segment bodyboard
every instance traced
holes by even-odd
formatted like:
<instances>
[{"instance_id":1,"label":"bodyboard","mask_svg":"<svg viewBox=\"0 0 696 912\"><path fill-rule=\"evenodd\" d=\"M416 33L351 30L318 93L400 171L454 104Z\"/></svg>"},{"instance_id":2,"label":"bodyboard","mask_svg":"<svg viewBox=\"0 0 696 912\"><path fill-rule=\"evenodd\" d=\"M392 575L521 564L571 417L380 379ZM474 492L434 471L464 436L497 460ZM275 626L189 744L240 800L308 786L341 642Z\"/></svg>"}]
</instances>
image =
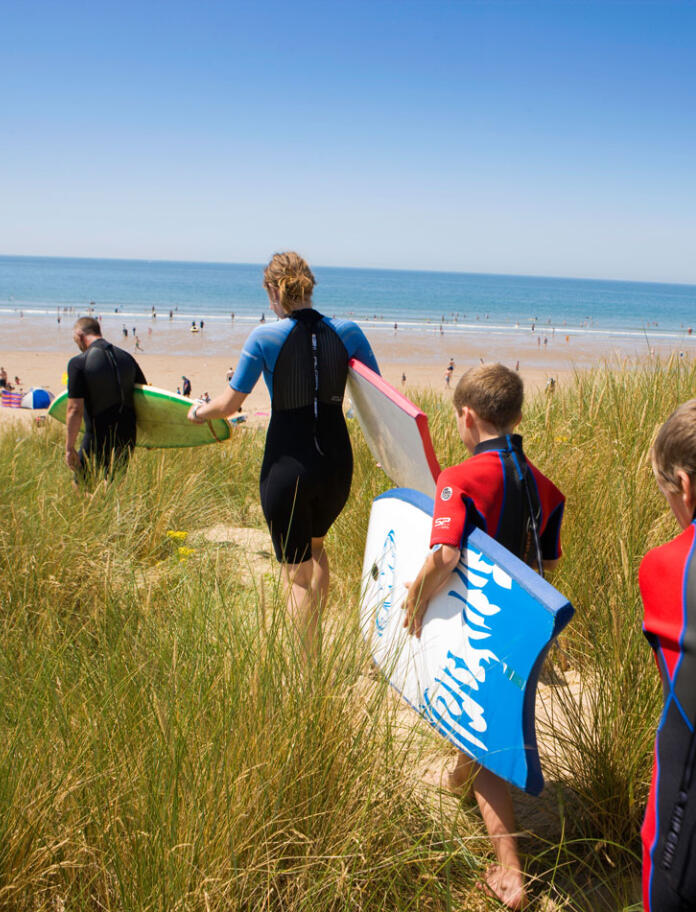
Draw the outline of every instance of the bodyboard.
<instances>
[{"instance_id":1,"label":"bodyboard","mask_svg":"<svg viewBox=\"0 0 696 912\"><path fill-rule=\"evenodd\" d=\"M440 467L433 448L426 414L377 374L356 359L352 359L349 364L348 384L349 394L364 436L372 454L391 480L400 487L412 488L434 497Z\"/></svg>"},{"instance_id":2,"label":"bodyboard","mask_svg":"<svg viewBox=\"0 0 696 912\"><path fill-rule=\"evenodd\" d=\"M415 490L393 489L373 500L364 558L360 625L375 662L402 697L446 739L497 775L534 795L544 788L535 732L535 696L539 673L549 646L573 615L572 605L560 592L484 532L476 528L464 543L461 560L444 588L431 601L424 618L421 639L409 635L403 627L406 584L415 578L429 550L433 500Z\"/></svg>"},{"instance_id":3,"label":"bodyboard","mask_svg":"<svg viewBox=\"0 0 696 912\"><path fill-rule=\"evenodd\" d=\"M193 402L187 397L151 386L136 384L134 394L137 431L136 446L147 448L170 448L198 446L222 441L230 437L230 425L225 419L216 419L201 425L196 425L188 421L187 414ZM63 391L53 402L48 410L49 415L62 423L66 422L67 402L67 391Z\"/></svg>"}]
</instances>

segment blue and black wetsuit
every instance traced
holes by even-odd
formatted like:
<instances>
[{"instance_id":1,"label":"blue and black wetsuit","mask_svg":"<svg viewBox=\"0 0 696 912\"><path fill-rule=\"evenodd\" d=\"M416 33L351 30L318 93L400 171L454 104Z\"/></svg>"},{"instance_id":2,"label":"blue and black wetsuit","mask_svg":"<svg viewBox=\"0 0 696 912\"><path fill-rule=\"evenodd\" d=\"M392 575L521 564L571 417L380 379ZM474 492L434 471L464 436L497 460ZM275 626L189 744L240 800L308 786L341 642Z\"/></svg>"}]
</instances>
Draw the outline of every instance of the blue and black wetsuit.
<instances>
[{"instance_id":1,"label":"blue and black wetsuit","mask_svg":"<svg viewBox=\"0 0 696 912\"><path fill-rule=\"evenodd\" d=\"M378 366L368 341L357 325L350 321L327 318L311 308L295 311L277 323L257 327L248 337L230 385L235 390L249 394L262 372L271 396L272 410L260 480L261 503L271 534L277 558L290 563L298 563L311 558L311 538L323 537L340 513L348 498L353 468L352 452L342 409L349 360L354 357L378 373Z\"/></svg>"}]
</instances>

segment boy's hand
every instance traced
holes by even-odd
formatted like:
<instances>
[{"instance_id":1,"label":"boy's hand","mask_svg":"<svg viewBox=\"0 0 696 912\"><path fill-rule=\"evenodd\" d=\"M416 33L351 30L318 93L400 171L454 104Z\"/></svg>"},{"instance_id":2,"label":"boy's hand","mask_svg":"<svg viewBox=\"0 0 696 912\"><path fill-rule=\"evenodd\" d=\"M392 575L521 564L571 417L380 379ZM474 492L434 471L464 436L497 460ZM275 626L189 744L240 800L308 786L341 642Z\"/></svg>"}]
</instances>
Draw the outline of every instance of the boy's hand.
<instances>
[{"instance_id":1,"label":"boy's hand","mask_svg":"<svg viewBox=\"0 0 696 912\"><path fill-rule=\"evenodd\" d=\"M408 592L402 608L406 611L403 627L407 629L409 634L421 638L423 620L431 600L446 582L461 556L460 549L448 545L437 546L428 555L415 580L411 583L405 583Z\"/></svg>"},{"instance_id":2,"label":"boy's hand","mask_svg":"<svg viewBox=\"0 0 696 912\"><path fill-rule=\"evenodd\" d=\"M403 607L406 613L403 624L403 627L407 629L409 635L415 635L417 639L421 637L422 629L422 622L428 606L429 600L417 598L420 594L417 588L413 588L413 582L408 582L404 584L408 591Z\"/></svg>"}]
</instances>

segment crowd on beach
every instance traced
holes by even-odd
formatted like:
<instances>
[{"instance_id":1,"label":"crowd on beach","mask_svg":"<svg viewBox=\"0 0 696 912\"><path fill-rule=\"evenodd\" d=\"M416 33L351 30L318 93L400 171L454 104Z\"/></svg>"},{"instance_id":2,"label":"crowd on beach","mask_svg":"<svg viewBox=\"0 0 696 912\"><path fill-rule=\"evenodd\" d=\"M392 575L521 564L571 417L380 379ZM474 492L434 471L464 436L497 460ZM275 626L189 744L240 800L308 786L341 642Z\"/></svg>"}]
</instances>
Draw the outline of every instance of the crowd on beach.
<instances>
[{"instance_id":1,"label":"crowd on beach","mask_svg":"<svg viewBox=\"0 0 696 912\"><path fill-rule=\"evenodd\" d=\"M206 394L191 404L187 419L195 425L235 414L263 374L271 397L271 413L259 483L261 504L284 582L287 611L308 664L317 661L321 646L321 620L329 592L330 566L325 537L348 501L353 468L352 453L342 406L350 358L355 358L379 375L379 366L367 337L353 321L324 316L313 307L314 275L306 262L295 252L275 254L263 273L263 285L277 322L261 320L247 339L236 366L228 368L224 391L212 399ZM654 651L665 688L665 704L655 744L655 769L642 832L644 909L665 911L696 908L696 782L693 773L696 751L696 409L696 400L689 400L670 415L656 436L651 455L656 480L682 530L675 539L649 552L641 564L639 581L645 609L644 631ZM415 568L403 607L405 632L419 639L428 607L459 563L467 533L479 526L541 575L554 569L561 557L561 531L565 502L563 493L527 459L517 427L522 417L524 391L519 369L486 362L464 371L453 389L454 422L469 459L443 470L437 480L429 552L422 566ZM137 443L133 386L147 381L134 356L102 338L100 322L92 316L77 319L73 336L80 353L69 361L65 459L81 492L100 479L115 480ZM443 776L443 785L453 791L473 790L496 857L483 878L482 889L511 909L524 908L527 898L509 784L461 751ZM457 364L451 357L443 375L446 388L452 387ZM182 374L180 392L190 398L191 380ZM86 431L78 449L77 442L83 418ZM8 385L4 368L0 370L0 385Z\"/></svg>"}]
</instances>

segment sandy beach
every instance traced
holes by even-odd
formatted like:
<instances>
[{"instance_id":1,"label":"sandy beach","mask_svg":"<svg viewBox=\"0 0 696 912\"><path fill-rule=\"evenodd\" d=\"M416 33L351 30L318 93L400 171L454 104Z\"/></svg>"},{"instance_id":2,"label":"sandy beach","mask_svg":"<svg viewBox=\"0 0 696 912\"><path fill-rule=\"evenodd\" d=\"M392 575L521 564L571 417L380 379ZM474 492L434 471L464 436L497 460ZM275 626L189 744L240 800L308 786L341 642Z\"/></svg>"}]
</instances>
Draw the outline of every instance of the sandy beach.
<instances>
[{"instance_id":1,"label":"sandy beach","mask_svg":"<svg viewBox=\"0 0 696 912\"><path fill-rule=\"evenodd\" d=\"M528 328L502 333L464 333L446 325L441 333L437 324L427 333L367 325L363 327L373 347L384 377L398 389L430 389L446 393L445 368L452 357L456 366L454 381L464 369L484 361L497 360L519 369L529 393L544 387L550 376L560 383L575 371L605 362L639 361L654 353L664 358L674 353L691 359L696 353L696 338L687 336L676 346L651 346L648 340L641 344L635 337L593 337L589 334L565 336L562 331L544 327L533 334ZM151 384L174 391L181 386L183 374L192 381L192 396L215 395L224 388L226 371L234 367L245 340L252 328L248 323L208 323L202 332L192 334L187 323L162 319L142 319L135 327L143 351L137 351L131 325L127 339L122 334L123 319L116 315L105 315L102 322L104 337L134 354ZM73 315L65 314L59 324L50 316L5 315L0 336L0 361L11 379L18 375L23 390L39 385L57 393L64 388L63 376L68 361L77 351L72 338ZM244 404L249 422L266 423L271 403L264 382L259 382ZM0 422L17 421L32 422L32 410L0 408Z\"/></svg>"}]
</instances>

